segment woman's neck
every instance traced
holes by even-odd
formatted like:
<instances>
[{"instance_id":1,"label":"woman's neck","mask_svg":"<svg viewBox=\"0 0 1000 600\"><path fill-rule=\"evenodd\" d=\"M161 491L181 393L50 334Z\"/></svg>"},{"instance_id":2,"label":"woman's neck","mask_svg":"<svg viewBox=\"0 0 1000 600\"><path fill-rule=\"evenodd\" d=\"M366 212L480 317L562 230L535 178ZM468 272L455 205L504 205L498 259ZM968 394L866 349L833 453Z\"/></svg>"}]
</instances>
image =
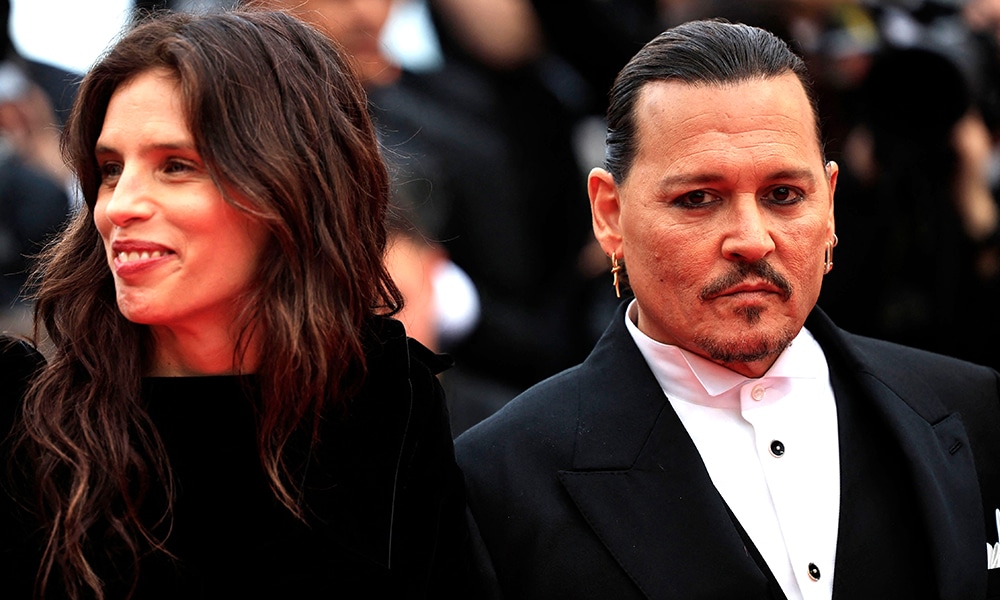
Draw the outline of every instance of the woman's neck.
<instances>
[{"instance_id":1,"label":"woman's neck","mask_svg":"<svg viewBox=\"0 0 1000 600\"><path fill-rule=\"evenodd\" d=\"M153 327L154 355L150 376L173 377L243 374L255 373L259 365L260 353L256 335L248 333L245 351L241 353L237 335L230 331L216 329L194 330L179 330L168 328Z\"/></svg>"}]
</instances>

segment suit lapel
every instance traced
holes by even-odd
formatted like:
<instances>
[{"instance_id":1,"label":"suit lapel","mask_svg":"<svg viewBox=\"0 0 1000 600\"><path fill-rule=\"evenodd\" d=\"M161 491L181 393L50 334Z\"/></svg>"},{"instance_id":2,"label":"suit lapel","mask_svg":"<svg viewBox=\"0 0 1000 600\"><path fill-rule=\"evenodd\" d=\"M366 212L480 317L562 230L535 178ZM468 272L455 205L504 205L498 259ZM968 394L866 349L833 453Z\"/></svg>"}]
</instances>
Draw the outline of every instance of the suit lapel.
<instances>
[{"instance_id":1,"label":"suit lapel","mask_svg":"<svg viewBox=\"0 0 1000 600\"><path fill-rule=\"evenodd\" d=\"M561 482L600 540L647 597L768 598L768 581L755 564L728 515L723 500L714 487L696 449L625 328L623 307L582 368L586 376L583 385L573 470L559 472ZM926 533L939 599L955 600L985 596L983 572L985 537L982 529L981 498L968 437L957 414L949 414L941 400L915 373L882 357L865 355L817 309L806 324L825 350L831 368L869 408L907 460L904 466L913 485L913 509Z\"/></svg>"},{"instance_id":2,"label":"suit lapel","mask_svg":"<svg viewBox=\"0 0 1000 600\"><path fill-rule=\"evenodd\" d=\"M595 533L647 597L768 598L768 582L746 548L691 439L665 397L624 326L624 310L619 310L613 323L586 362L573 470L560 471L560 480Z\"/></svg>"},{"instance_id":3,"label":"suit lapel","mask_svg":"<svg viewBox=\"0 0 1000 600\"><path fill-rule=\"evenodd\" d=\"M843 389L838 389L838 402L843 393L858 393L856 400L869 403L868 407L906 459L904 466L913 485L913 514L918 515L930 546L930 560L938 588L937 598L955 600L985 596L983 577L985 538L982 526L981 498L970 443L958 415L948 413L940 399L923 381L920 375L901 365L876 357L862 355L818 308L805 324L823 347L835 379L845 382Z\"/></svg>"}]
</instances>

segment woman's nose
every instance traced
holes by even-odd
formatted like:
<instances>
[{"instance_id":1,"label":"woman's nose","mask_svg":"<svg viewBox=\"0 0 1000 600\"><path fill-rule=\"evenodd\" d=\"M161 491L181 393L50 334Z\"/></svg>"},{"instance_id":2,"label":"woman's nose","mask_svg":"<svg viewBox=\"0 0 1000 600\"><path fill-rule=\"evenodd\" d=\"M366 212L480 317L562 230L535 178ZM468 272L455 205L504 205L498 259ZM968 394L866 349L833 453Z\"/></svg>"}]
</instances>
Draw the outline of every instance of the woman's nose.
<instances>
[{"instance_id":1,"label":"woman's nose","mask_svg":"<svg viewBox=\"0 0 1000 600\"><path fill-rule=\"evenodd\" d=\"M113 188L106 191L106 201L103 208L104 215L113 225L122 227L134 222L147 219L152 215L155 204L152 197L153 189L153 183L149 177L145 176L137 170L125 168L117 180ZM101 204L101 193L97 202Z\"/></svg>"}]
</instances>

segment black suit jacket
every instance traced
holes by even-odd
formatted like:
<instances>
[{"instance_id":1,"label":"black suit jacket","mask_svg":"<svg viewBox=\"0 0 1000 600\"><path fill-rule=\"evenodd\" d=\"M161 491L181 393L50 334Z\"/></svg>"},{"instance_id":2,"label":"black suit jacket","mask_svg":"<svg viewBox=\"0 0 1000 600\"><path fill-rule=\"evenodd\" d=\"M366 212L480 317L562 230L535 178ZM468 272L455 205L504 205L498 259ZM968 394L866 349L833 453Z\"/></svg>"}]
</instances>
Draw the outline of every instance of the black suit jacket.
<instances>
[{"instance_id":1,"label":"black suit jacket","mask_svg":"<svg viewBox=\"0 0 1000 600\"><path fill-rule=\"evenodd\" d=\"M585 362L529 389L497 414L457 439L456 452L466 477L471 515L481 541L479 556L485 596L513 598L781 598L781 593L714 487L697 450L625 328L623 307ZM805 324L826 352L839 413L848 400L885 434L879 440L894 449L890 470L912 485L899 495L914 521L900 524L925 543L915 551L928 571L928 597L964 600L1000 595L998 571L987 572L986 543L997 544L996 508L1000 508L1000 378L995 370L839 331L817 308ZM879 562L896 540L865 541L868 531L851 528L860 523L880 523L893 515L868 515L861 519L867 499L851 496L857 485L844 485L858 453L841 428L842 505L834 598L869 597L866 579L880 572ZM841 571L854 580L839 585Z\"/></svg>"}]
</instances>

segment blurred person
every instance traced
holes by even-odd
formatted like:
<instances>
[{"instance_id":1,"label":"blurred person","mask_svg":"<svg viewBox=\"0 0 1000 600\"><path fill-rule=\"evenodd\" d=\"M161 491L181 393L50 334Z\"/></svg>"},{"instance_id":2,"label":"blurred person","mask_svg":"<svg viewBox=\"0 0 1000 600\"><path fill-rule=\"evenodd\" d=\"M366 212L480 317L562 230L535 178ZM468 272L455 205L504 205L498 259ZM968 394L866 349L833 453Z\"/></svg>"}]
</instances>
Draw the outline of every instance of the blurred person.
<instances>
[{"instance_id":1,"label":"blurred person","mask_svg":"<svg viewBox=\"0 0 1000 600\"><path fill-rule=\"evenodd\" d=\"M3 71L3 92L0 98L0 129L5 143L33 168L45 175L62 188L69 189L72 179L61 158L59 147L60 126L48 96L40 86L31 80L23 65L15 59L6 59L0 67Z\"/></svg>"},{"instance_id":2,"label":"blurred person","mask_svg":"<svg viewBox=\"0 0 1000 600\"><path fill-rule=\"evenodd\" d=\"M664 29L671 13L662 0L630 0L611 3L601 0L584 0L570 4L553 0L530 0L536 12L546 48L570 65L584 85L577 91L581 110L603 118L607 105L607 92L622 65L647 42ZM603 127L599 143L603 153ZM595 38L602 39L600 44L593 43Z\"/></svg>"},{"instance_id":3,"label":"blurred person","mask_svg":"<svg viewBox=\"0 0 1000 600\"><path fill-rule=\"evenodd\" d=\"M535 386L456 440L456 452L466 480L484 597L820 599L893 598L976 599L1000 594L1000 461L1000 374L986 367L849 333L836 326L815 304L839 243L833 209L839 166L825 159L807 67L781 39L759 28L719 21L695 21L667 30L640 50L619 75L610 94L606 167L594 169L588 179L595 236L613 263L613 285L630 287L635 299L623 303L585 362Z\"/></svg>"},{"instance_id":4,"label":"blurred person","mask_svg":"<svg viewBox=\"0 0 1000 600\"><path fill-rule=\"evenodd\" d=\"M576 267L586 239L585 195L572 149L570 119L558 99L540 83L538 63L542 55L534 16L529 0L494 2L428 2L444 57L441 69L417 72L398 68L384 52L378 42L393 2L389 0L265 0L268 6L286 9L320 27L354 56L368 88L374 116L394 174L394 207L401 217L389 258L397 283L414 283L416 291L439 288L438 277L452 277L456 264L474 285L475 295L458 291L470 301L451 307L400 316L413 326L438 332L436 339L427 341L455 357L456 367L443 375L456 434L484 418L532 383L576 361L590 342L570 325L581 306L583 280ZM419 300L406 303L413 308L442 306L457 292L440 290L432 303ZM421 274L430 271L439 273L430 284ZM433 327L416 325L429 319L437 321ZM407 258L428 259L432 264L402 260Z\"/></svg>"},{"instance_id":5,"label":"blurred person","mask_svg":"<svg viewBox=\"0 0 1000 600\"><path fill-rule=\"evenodd\" d=\"M2 110L0 114L0 130L4 137L25 161L63 187L69 189L72 185L72 176L62 160L59 149L59 133L75 97L79 75L56 66L26 58L15 47L10 30L10 0L0 0L0 15L3 32L3 67L6 71Z\"/></svg>"},{"instance_id":6,"label":"blurred person","mask_svg":"<svg viewBox=\"0 0 1000 600\"><path fill-rule=\"evenodd\" d=\"M64 221L70 209L64 180L56 179L63 176L50 169L54 160L63 165L58 150L58 128L50 121L51 110L43 92L30 80L16 61L6 60L0 63L0 312L0 330L19 327L18 318L22 304L19 295L27 276L28 265L27 256L40 250L44 242ZM55 152L55 158L47 155Z\"/></svg>"},{"instance_id":7,"label":"blurred person","mask_svg":"<svg viewBox=\"0 0 1000 600\"><path fill-rule=\"evenodd\" d=\"M442 393L435 375L447 362L410 339L392 315L402 301L382 262L390 181L366 107L366 97L348 62L318 31L283 13L237 12L228 14L165 15L139 25L121 38L86 76L65 132L65 154L81 184L85 204L56 243L46 251L36 273L36 332L47 331L52 346L46 362L25 343L5 344L0 367L3 408L0 424L8 465L0 496L0 571L5 593L18 598L418 597L462 597L465 527L462 479L456 468Z\"/></svg>"},{"instance_id":8,"label":"blurred person","mask_svg":"<svg viewBox=\"0 0 1000 600\"><path fill-rule=\"evenodd\" d=\"M845 143L840 198L841 238L852 241L841 254L842 270L830 277L821 301L832 317L850 330L1000 368L1000 324L993 316L1000 297L1000 228L995 182L991 178L995 137L1000 119L998 99L1000 68L995 45L966 31L955 6L949 12L939 6L940 14L908 16L901 11L876 13L882 29L882 49L872 54L872 65L856 95L854 125ZM862 302L853 291L858 288L870 291Z\"/></svg>"},{"instance_id":9,"label":"blurred person","mask_svg":"<svg viewBox=\"0 0 1000 600\"><path fill-rule=\"evenodd\" d=\"M594 307L593 280L582 265L588 248L586 194L572 136L579 117L571 71L549 50L531 0L508 0L477 9L482 2L427 1L443 60L442 69L423 73L375 100L397 133L392 139L411 157L432 187L424 205L443 219L432 233L443 242L452 260L469 274L479 293L481 317L469 335L445 348L457 361L445 380L458 432L495 411L529 385L580 360L596 336L592 329L575 327L582 320L590 321ZM478 35L475 31L493 31L493 36ZM519 31L519 35L498 35L504 31Z\"/></svg>"},{"instance_id":10,"label":"blurred person","mask_svg":"<svg viewBox=\"0 0 1000 600\"><path fill-rule=\"evenodd\" d=\"M311 24L342 46L355 65L362 81L368 88L393 82L399 75L399 67L390 60L381 45L381 34L396 0L259 0L247 4L260 5L268 9L284 10Z\"/></svg>"},{"instance_id":11,"label":"blurred person","mask_svg":"<svg viewBox=\"0 0 1000 600\"><path fill-rule=\"evenodd\" d=\"M389 221L390 237L386 253L387 268L405 300L404 306L396 316L406 326L407 334L433 349L441 348L441 326L435 281L449 266L447 254L440 244L431 242L419 224L419 216L409 200L399 194L400 184L397 180L394 184L392 216ZM370 94L377 95L379 87L391 85L399 79L402 70L387 56L381 45L381 35L396 0L259 0L247 4L273 10L284 10L311 24L341 46L357 69L360 79ZM395 160L395 152L388 155L390 163Z\"/></svg>"},{"instance_id":12,"label":"blurred person","mask_svg":"<svg viewBox=\"0 0 1000 600\"><path fill-rule=\"evenodd\" d=\"M971 29L978 32L983 32L994 37L994 39L1000 40L1000 1L996 0L968 0L961 4L961 12L963 17Z\"/></svg>"},{"instance_id":13,"label":"blurred person","mask_svg":"<svg viewBox=\"0 0 1000 600\"><path fill-rule=\"evenodd\" d=\"M534 5L530 0L430 0L442 29L449 32L454 41L479 62L493 70L508 71L536 61L544 50L545 41Z\"/></svg>"},{"instance_id":14,"label":"blurred person","mask_svg":"<svg viewBox=\"0 0 1000 600\"><path fill-rule=\"evenodd\" d=\"M48 63L30 59L20 53L14 43L11 33L11 0L0 0L0 17L4 39L2 43L5 59L18 63L30 81L37 85L45 94L47 101L53 112L52 122L60 126L64 123L72 107L81 74Z\"/></svg>"},{"instance_id":15,"label":"blurred person","mask_svg":"<svg viewBox=\"0 0 1000 600\"><path fill-rule=\"evenodd\" d=\"M13 330L27 334L23 316L29 309L19 295L28 271L27 256L39 251L46 240L67 219L71 202L72 177L62 160L59 148L60 130L75 91L75 75L51 65L27 59L16 49L10 34L10 1L0 0L0 29L2 33L0 69L0 331Z\"/></svg>"}]
</instances>

